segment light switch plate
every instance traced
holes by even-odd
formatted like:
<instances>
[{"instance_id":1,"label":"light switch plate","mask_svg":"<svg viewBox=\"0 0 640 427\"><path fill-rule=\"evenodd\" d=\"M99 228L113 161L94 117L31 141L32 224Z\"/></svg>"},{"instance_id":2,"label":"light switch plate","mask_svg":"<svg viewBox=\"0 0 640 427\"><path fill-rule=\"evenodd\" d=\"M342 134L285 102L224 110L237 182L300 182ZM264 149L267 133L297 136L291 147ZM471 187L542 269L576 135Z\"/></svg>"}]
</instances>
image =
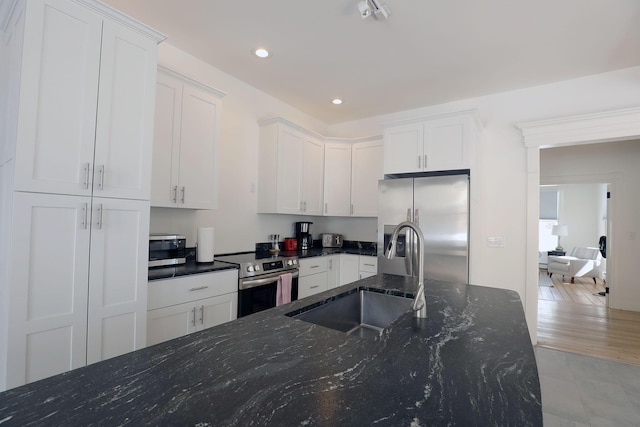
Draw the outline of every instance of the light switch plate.
<instances>
[{"instance_id":1,"label":"light switch plate","mask_svg":"<svg viewBox=\"0 0 640 427\"><path fill-rule=\"evenodd\" d=\"M492 237L488 237L487 243L488 247L495 248L503 248L504 246L504 237L500 236L490 236Z\"/></svg>"}]
</instances>

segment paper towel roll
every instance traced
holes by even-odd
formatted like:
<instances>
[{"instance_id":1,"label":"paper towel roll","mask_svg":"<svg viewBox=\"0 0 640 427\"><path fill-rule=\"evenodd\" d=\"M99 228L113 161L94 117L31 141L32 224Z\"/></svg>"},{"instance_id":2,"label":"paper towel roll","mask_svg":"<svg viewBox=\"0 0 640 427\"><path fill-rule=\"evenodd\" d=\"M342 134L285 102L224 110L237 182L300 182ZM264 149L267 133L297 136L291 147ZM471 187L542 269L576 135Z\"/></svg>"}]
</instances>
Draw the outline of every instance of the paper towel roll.
<instances>
[{"instance_id":1,"label":"paper towel roll","mask_svg":"<svg viewBox=\"0 0 640 427\"><path fill-rule=\"evenodd\" d=\"M197 262L214 262L214 227L202 227L198 228L197 239Z\"/></svg>"}]
</instances>

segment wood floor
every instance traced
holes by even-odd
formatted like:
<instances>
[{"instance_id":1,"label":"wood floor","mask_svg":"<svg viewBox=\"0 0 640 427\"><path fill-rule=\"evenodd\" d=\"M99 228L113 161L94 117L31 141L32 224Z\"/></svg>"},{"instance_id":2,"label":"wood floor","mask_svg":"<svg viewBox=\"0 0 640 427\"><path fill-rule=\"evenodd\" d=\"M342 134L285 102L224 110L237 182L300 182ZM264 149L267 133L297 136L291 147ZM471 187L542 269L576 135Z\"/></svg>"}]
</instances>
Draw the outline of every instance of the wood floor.
<instances>
[{"instance_id":1,"label":"wood floor","mask_svg":"<svg viewBox=\"0 0 640 427\"><path fill-rule=\"evenodd\" d=\"M594 286L592 279L576 279L576 284L571 284L569 280L562 280L561 276L553 276L553 287L539 285L538 318L538 345L544 347L636 364L640 364L640 313L606 308L606 298L594 295L604 290L604 283L598 279L598 284Z\"/></svg>"}]
</instances>

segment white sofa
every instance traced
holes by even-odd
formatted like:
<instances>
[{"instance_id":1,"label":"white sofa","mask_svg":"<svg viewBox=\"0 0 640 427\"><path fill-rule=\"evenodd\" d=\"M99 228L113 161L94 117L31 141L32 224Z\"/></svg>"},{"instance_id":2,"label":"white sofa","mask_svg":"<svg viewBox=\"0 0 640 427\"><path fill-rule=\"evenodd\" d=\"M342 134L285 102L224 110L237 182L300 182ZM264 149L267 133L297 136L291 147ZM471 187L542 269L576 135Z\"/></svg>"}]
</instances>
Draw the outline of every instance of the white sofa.
<instances>
[{"instance_id":1,"label":"white sofa","mask_svg":"<svg viewBox=\"0 0 640 427\"><path fill-rule=\"evenodd\" d=\"M574 283L574 277L592 277L595 285L597 278L601 278L600 266L602 258L599 248L593 247L574 247L569 255L565 256L548 256L547 269L550 278L554 273L566 276L571 277L571 283Z\"/></svg>"}]
</instances>

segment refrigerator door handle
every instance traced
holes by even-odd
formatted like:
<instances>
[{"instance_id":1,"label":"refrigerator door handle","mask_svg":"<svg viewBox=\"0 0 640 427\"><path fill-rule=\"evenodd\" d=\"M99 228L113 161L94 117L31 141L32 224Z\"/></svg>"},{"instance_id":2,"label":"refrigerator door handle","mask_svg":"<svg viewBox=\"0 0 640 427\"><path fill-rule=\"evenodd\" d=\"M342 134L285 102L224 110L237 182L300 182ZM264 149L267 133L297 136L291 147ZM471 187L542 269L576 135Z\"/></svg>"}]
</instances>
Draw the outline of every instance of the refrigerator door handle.
<instances>
[{"instance_id":1,"label":"refrigerator door handle","mask_svg":"<svg viewBox=\"0 0 640 427\"><path fill-rule=\"evenodd\" d=\"M407 228L405 231L405 255L404 259L406 274L413 277L413 265L414 267L413 250L414 250L413 245L414 236L411 229ZM410 207L407 211L407 221L410 222L412 221L412 210Z\"/></svg>"},{"instance_id":2,"label":"refrigerator door handle","mask_svg":"<svg viewBox=\"0 0 640 427\"><path fill-rule=\"evenodd\" d=\"M414 214L414 223L419 226L420 225L419 216L419 209L415 209Z\"/></svg>"}]
</instances>

